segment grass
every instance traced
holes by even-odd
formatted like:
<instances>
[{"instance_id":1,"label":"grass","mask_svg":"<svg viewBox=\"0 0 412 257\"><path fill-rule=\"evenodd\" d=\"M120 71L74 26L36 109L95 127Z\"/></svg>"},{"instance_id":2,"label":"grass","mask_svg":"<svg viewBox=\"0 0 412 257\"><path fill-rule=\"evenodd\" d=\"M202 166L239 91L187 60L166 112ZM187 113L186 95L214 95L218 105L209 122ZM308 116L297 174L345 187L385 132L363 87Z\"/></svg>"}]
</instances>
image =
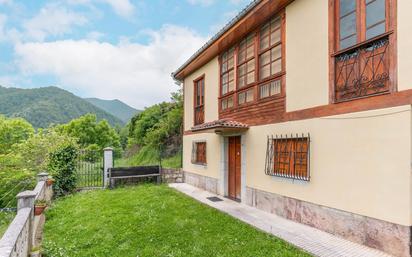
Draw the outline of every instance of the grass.
<instances>
[{"instance_id":1,"label":"grass","mask_svg":"<svg viewBox=\"0 0 412 257\"><path fill-rule=\"evenodd\" d=\"M158 153L156 150L149 147L143 147L137 154L129 158L124 158L115 160L115 166L118 167L138 166L147 165L159 165L159 160ZM174 156L162 159L162 167L169 168L181 168L182 156L181 151Z\"/></svg>"},{"instance_id":2,"label":"grass","mask_svg":"<svg viewBox=\"0 0 412 257\"><path fill-rule=\"evenodd\" d=\"M16 213L14 212L0 212L0 239L4 233L7 229L9 225L12 221L14 218Z\"/></svg>"},{"instance_id":3,"label":"grass","mask_svg":"<svg viewBox=\"0 0 412 257\"><path fill-rule=\"evenodd\" d=\"M239 257L243 256L258 257L280 256L284 257L295 256L310 256L283 241L258 230L225 214L198 202L164 185L144 185L135 187L127 187L114 190L100 190L81 193L58 200L47 212L47 220L45 226L43 246L45 254L50 257L67 256L73 257L102 256L136 257L151 256L210 256Z\"/></svg>"}]
</instances>

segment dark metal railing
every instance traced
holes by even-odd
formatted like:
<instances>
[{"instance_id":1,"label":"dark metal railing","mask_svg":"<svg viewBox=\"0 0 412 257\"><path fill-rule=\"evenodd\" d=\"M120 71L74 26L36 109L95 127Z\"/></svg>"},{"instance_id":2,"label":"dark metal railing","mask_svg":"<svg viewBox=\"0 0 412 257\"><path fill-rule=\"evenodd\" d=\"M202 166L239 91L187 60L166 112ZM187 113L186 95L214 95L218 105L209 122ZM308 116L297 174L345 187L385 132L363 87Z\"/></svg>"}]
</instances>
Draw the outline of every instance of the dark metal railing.
<instances>
[{"instance_id":1,"label":"dark metal railing","mask_svg":"<svg viewBox=\"0 0 412 257\"><path fill-rule=\"evenodd\" d=\"M267 145L265 169L265 174L267 175L287 178L308 181L310 180L310 155L310 135L302 135L301 136L297 135L279 135L267 137Z\"/></svg>"},{"instance_id":2,"label":"dark metal railing","mask_svg":"<svg viewBox=\"0 0 412 257\"><path fill-rule=\"evenodd\" d=\"M100 151L96 151L80 150L78 156L76 168L77 180L77 188L87 188L104 187L104 172L103 153Z\"/></svg>"},{"instance_id":3,"label":"dark metal railing","mask_svg":"<svg viewBox=\"0 0 412 257\"><path fill-rule=\"evenodd\" d=\"M348 51L335 56L335 101L338 102L346 101L358 98L389 92L389 53L388 49L389 43L389 38L387 36L371 42L366 43Z\"/></svg>"}]
</instances>

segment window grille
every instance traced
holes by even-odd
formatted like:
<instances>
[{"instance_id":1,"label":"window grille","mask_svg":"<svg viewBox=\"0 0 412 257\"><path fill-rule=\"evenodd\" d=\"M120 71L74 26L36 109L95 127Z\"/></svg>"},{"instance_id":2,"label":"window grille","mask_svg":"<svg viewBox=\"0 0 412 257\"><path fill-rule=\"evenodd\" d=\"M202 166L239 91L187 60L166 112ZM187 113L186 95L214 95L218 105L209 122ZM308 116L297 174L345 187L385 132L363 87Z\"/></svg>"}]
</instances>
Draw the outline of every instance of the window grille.
<instances>
[{"instance_id":1,"label":"window grille","mask_svg":"<svg viewBox=\"0 0 412 257\"><path fill-rule=\"evenodd\" d=\"M310 167L309 163L310 149L310 134L304 135L300 135L293 136L283 135L270 136L267 140L267 147L265 169L265 175L289 178L306 181L310 181Z\"/></svg>"}]
</instances>

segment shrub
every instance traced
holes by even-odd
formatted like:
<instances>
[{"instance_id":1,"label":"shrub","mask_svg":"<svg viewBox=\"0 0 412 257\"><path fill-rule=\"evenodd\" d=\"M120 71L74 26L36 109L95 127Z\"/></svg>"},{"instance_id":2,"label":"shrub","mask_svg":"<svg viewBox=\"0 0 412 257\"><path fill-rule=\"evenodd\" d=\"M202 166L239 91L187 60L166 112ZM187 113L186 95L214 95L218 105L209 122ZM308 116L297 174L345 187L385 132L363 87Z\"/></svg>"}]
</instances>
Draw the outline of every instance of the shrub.
<instances>
[{"instance_id":1,"label":"shrub","mask_svg":"<svg viewBox=\"0 0 412 257\"><path fill-rule=\"evenodd\" d=\"M56 196L66 195L75 191L76 185L76 163L78 155L78 150L75 144L68 143L50 154L48 167L51 174L55 180L55 182L53 186Z\"/></svg>"}]
</instances>

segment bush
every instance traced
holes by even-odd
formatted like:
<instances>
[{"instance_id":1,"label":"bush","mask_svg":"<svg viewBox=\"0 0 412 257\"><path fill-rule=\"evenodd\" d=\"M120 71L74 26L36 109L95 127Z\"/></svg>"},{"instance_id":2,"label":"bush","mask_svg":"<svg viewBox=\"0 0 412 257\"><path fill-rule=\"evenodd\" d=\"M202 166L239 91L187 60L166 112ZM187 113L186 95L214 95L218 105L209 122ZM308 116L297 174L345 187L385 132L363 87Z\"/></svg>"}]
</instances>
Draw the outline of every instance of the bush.
<instances>
[{"instance_id":1,"label":"bush","mask_svg":"<svg viewBox=\"0 0 412 257\"><path fill-rule=\"evenodd\" d=\"M51 174L55 180L55 182L53 186L56 196L61 196L69 194L73 192L76 188L76 163L78 155L78 150L75 144L70 144L70 143L56 150L50 154L48 167Z\"/></svg>"}]
</instances>

